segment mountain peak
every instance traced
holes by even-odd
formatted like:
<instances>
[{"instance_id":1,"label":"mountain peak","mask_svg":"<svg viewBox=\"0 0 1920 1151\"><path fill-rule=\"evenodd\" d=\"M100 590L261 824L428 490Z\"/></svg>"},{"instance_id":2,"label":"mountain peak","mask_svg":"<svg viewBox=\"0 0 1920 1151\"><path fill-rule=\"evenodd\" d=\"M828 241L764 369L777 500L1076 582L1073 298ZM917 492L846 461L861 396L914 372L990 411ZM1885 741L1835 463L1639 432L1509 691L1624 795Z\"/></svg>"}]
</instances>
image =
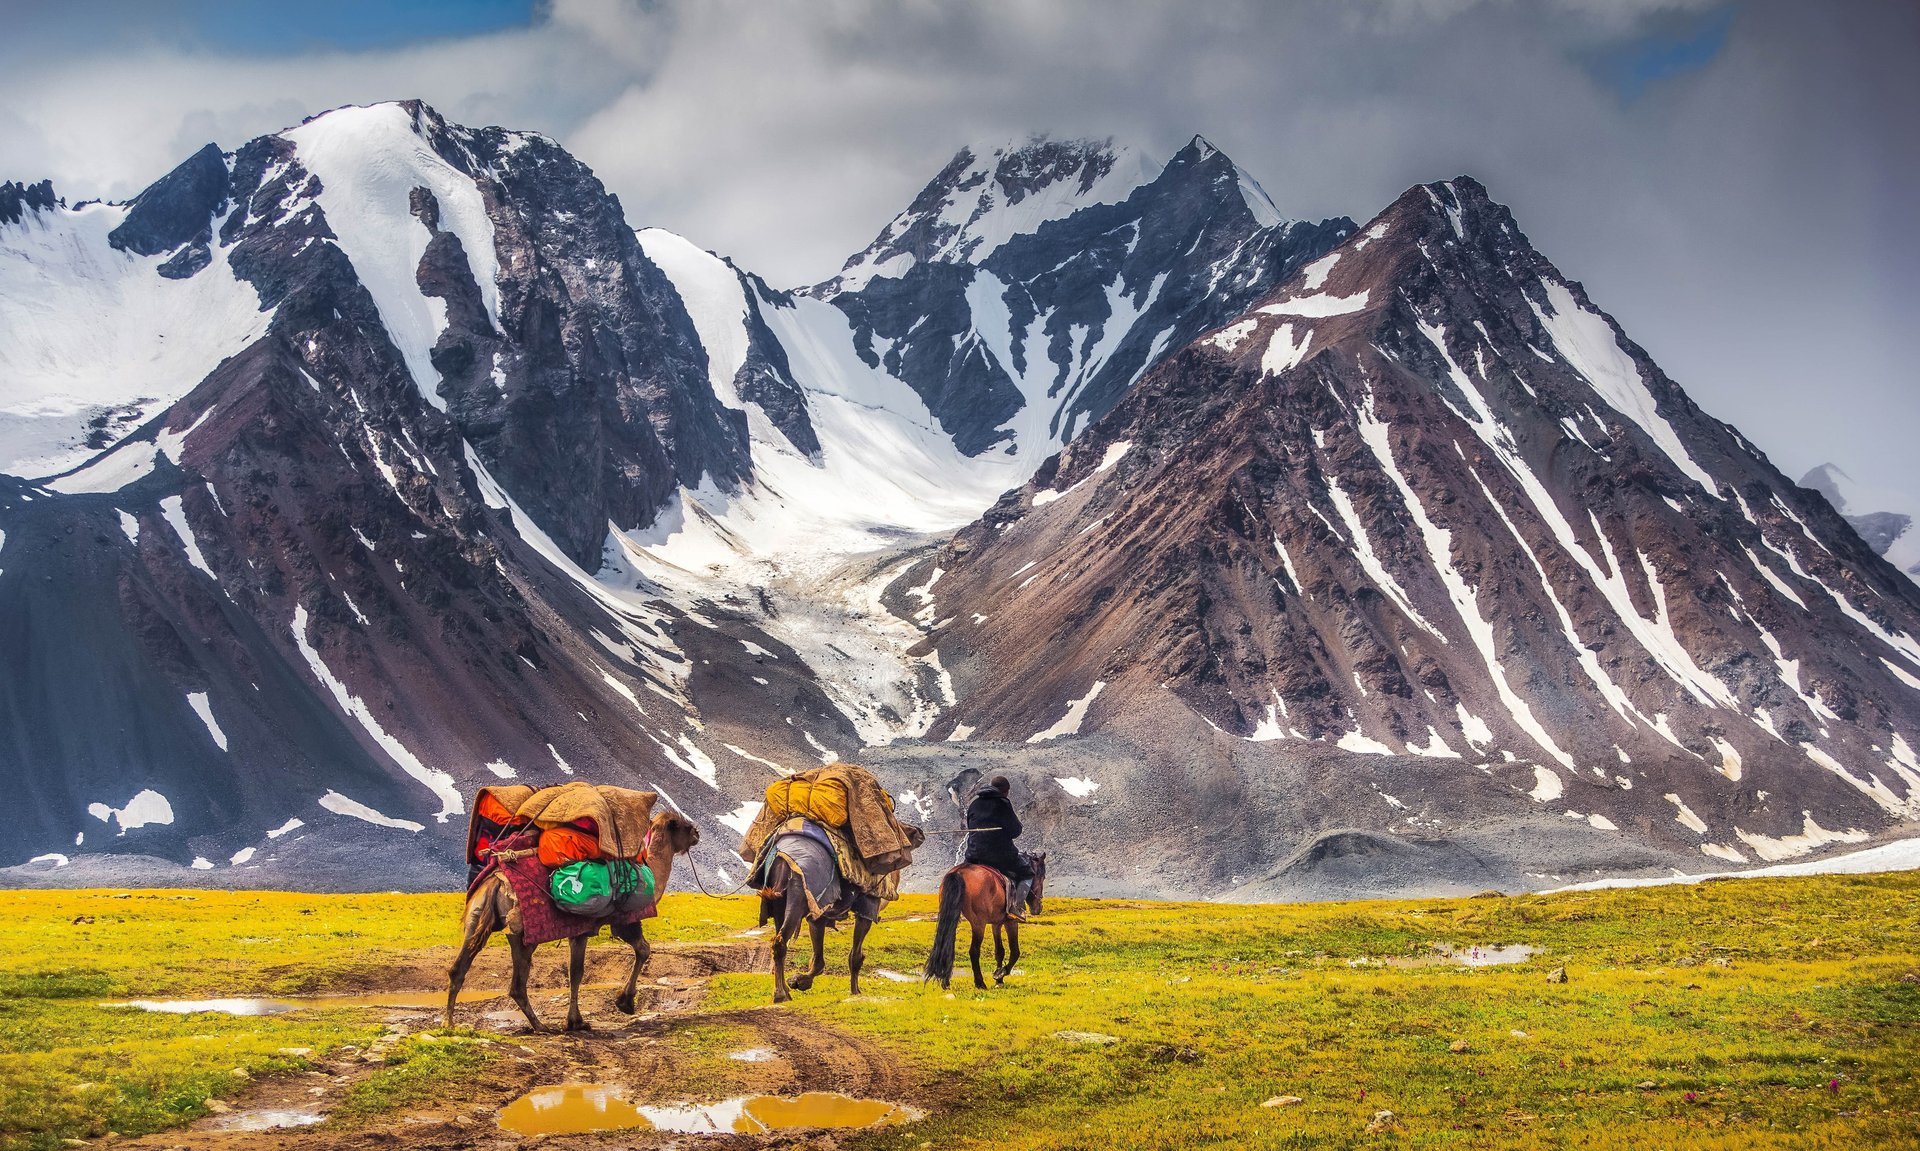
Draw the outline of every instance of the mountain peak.
<instances>
[{"instance_id":1,"label":"mountain peak","mask_svg":"<svg viewBox=\"0 0 1920 1151\"><path fill-rule=\"evenodd\" d=\"M1130 146L1116 144L1112 138L1058 140L1041 133L1026 138L961 148L903 212L893 219L868 248L850 258L830 288L855 291L877 275L897 277L919 263L979 263L1011 238L1095 204L1121 202L1160 173L1161 167Z\"/></svg>"},{"instance_id":2,"label":"mountain peak","mask_svg":"<svg viewBox=\"0 0 1920 1151\"><path fill-rule=\"evenodd\" d=\"M56 197L50 180L42 180L37 183L27 184L12 181L0 182L0 225L20 222L28 212L50 210L56 204Z\"/></svg>"}]
</instances>

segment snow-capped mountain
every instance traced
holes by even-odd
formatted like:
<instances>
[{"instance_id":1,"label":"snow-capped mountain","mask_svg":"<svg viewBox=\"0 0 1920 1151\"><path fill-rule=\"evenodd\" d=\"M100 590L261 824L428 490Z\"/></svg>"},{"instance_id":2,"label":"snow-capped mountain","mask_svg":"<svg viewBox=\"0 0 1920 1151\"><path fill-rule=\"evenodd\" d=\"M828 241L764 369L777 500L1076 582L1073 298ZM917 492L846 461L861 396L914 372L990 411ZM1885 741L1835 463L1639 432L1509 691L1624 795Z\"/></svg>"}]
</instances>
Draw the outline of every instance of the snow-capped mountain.
<instances>
[{"instance_id":1,"label":"snow-capped mountain","mask_svg":"<svg viewBox=\"0 0 1920 1151\"><path fill-rule=\"evenodd\" d=\"M0 667L0 768L22 785L14 836L53 878L118 877L385 887L453 875L463 798L482 782L592 777L659 789L709 832L700 858L724 877L730 842L775 774L841 755L873 761L925 817L968 770L994 765L1015 775L1039 837L1070 847L1088 888L1150 846L1185 866L1114 886L1203 894L1401 852L1400 887L1461 881L1471 855L1493 883L1527 884L1525 871L1666 864L1698 853L1768 859L1864 837L1912 816L1916 595L1836 518L1691 404L1467 181L1415 189L1367 228L1286 221L1251 177L1199 137L1162 167L1110 142L1033 141L964 150L835 280L786 292L679 236L635 227L588 169L543 136L458 126L411 102L336 110L236 149L205 148L130 202L67 204L46 185L0 185Z\"/></svg>"},{"instance_id":2,"label":"snow-capped mountain","mask_svg":"<svg viewBox=\"0 0 1920 1151\"><path fill-rule=\"evenodd\" d=\"M1058 142L1042 138L994 149L963 149L869 247L811 293L834 303L853 323L857 354L912 386L961 451L971 456L992 452L1028 460L1028 471L1110 407L1151 362L1221 322L1352 230L1345 218L1314 224L1285 220L1259 185L1204 139L1196 137L1163 168L1112 142Z\"/></svg>"},{"instance_id":3,"label":"snow-capped mountain","mask_svg":"<svg viewBox=\"0 0 1920 1151\"><path fill-rule=\"evenodd\" d=\"M1800 481L1801 486L1820 492L1841 513L1873 550L1909 576L1920 582L1920 530L1914 526L1920 515L1920 504L1897 493L1867 488L1859 484L1835 464L1827 463L1810 470Z\"/></svg>"},{"instance_id":4,"label":"snow-capped mountain","mask_svg":"<svg viewBox=\"0 0 1920 1151\"><path fill-rule=\"evenodd\" d=\"M0 526L0 631L11 654L0 684L13 735L2 755L33 798L18 829L34 856L134 852L219 871L224 883L282 874L287 862L353 858L368 834L393 864L416 857L445 872L464 794L494 778L559 779L578 771L658 787L709 824L717 862L730 825L775 771L924 729L953 698L935 657L911 651L921 635L876 602L896 563L840 572L845 556L963 525L1042 463L1041 452L968 454L906 381L865 359L846 311L813 294L780 292L676 236L634 230L588 170L542 136L450 125L424 104L342 108L228 153L206 147L128 203L66 206L46 185L7 185L0 235L0 440L7 448ZM970 407L964 387L942 386L952 414ZM1107 200L1048 208L1056 223Z\"/></svg>"},{"instance_id":5,"label":"snow-capped mountain","mask_svg":"<svg viewBox=\"0 0 1920 1151\"><path fill-rule=\"evenodd\" d=\"M1325 871L1372 858L1395 886L1410 866L1461 866L1493 883L1647 851L1680 863L1772 861L1882 833L1920 818L1920 596L1821 501L1789 482L1731 428L1703 414L1573 283L1530 247L1508 213L1468 179L1413 188L1365 228L1240 317L1167 359L1032 480L905 575L925 592L931 642L964 690L929 736L1023 747L1094 732L1090 763L1049 753L1066 829L1154 837L1153 848L1250 894L1312 890ZM1076 812L1070 793L1095 787L1108 809ZM1287 853L1329 835L1338 850ZM1426 865L1400 858L1422 844Z\"/></svg>"}]
</instances>

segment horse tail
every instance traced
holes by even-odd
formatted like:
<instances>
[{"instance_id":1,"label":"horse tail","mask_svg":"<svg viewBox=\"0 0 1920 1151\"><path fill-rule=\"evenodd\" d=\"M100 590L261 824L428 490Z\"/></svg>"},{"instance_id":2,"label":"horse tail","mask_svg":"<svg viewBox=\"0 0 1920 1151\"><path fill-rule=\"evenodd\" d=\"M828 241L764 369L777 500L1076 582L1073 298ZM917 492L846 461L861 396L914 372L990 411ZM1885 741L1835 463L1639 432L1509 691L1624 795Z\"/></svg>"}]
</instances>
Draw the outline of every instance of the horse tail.
<instances>
[{"instance_id":1,"label":"horse tail","mask_svg":"<svg viewBox=\"0 0 1920 1151\"><path fill-rule=\"evenodd\" d=\"M923 983L930 979L938 980L943 989L948 987L954 964L958 927L966 897L966 882L960 868L956 868L946 873L942 880L934 938L923 973Z\"/></svg>"}]
</instances>

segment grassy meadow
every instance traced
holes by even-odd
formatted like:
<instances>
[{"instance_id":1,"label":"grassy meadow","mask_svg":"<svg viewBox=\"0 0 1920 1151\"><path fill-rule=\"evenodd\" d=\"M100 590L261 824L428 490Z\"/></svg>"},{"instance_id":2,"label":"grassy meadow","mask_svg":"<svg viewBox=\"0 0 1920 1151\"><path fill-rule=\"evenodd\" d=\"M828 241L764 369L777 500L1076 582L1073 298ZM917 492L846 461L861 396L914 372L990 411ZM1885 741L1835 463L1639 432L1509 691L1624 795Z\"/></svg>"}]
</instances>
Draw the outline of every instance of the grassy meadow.
<instances>
[{"instance_id":1,"label":"grassy meadow","mask_svg":"<svg viewBox=\"0 0 1920 1151\"><path fill-rule=\"evenodd\" d=\"M845 995L845 934L829 935L830 972L791 1007L893 1050L922 1083L923 1122L854 1136L847 1145L876 1148L1343 1147L1840 1148L1920 1146L1920 874L1755 880L1549 896L1270 906L1056 900L1024 932L1027 955L1006 988L976 993L962 961L951 993L870 977L859 1000ZM411 968L429 989L455 944L458 897L151 892L0 892L0 1148L58 1147L60 1139L163 1130L247 1089L247 1078L300 1068L344 1044L364 1048L386 1031L376 1013L346 1008L261 1018L154 1015L100 1005L126 997L310 993L373 986L376 974ZM439 1084L487 1056L479 1046L401 1042L355 1091L338 1123L364 1123L431 1099ZM730 938L752 922L754 901L675 894L648 932L666 944ZM916 973L931 934L932 898L913 895L894 905L869 939L869 966ZM766 975L721 975L670 1041L701 1049L725 1034L727 1011L768 1002ZM1434 955L1434 945L1532 945L1539 952L1517 965L1476 968L1402 963ZM536 984L555 981L564 948L546 947L536 961ZM671 1098L698 1097L698 1084L681 1082Z\"/></svg>"}]
</instances>

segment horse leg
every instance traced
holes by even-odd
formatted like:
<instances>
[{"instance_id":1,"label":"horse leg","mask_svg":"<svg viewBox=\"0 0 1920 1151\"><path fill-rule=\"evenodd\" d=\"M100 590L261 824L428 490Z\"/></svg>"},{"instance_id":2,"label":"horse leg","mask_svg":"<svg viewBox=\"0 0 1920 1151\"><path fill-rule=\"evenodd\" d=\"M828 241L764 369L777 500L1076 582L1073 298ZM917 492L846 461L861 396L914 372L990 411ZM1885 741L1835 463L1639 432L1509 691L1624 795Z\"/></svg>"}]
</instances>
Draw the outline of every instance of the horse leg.
<instances>
[{"instance_id":1,"label":"horse leg","mask_svg":"<svg viewBox=\"0 0 1920 1151\"><path fill-rule=\"evenodd\" d=\"M592 1029L579 1010L579 992L584 972L586 948L589 937L585 935L570 937L569 968L568 972L570 993L569 1010L565 1029L570 1032Z\"/></svg>"},{"instance_id":2,"label":"horse leg","mask_svg":"<svg viewBox=\"0 0 1920 1151\"><path fill-rule=\"evenodd\" d=\"M541 1026L531 1007L528 995L528 985L534 948L526 944L521 933L509 933L508 939L511 951L512 969L509 996L522 1011L532 1030L541 1030Z\"/></svg>"},{"instance_id":3,"label":"horse leg","mask_svg":"<svg viewBox=\"0 0 1920 1151\"><path fill-rule=\"evenodd\" d=\"M970 958L975 985L977 989L986 989L987 985L984 980L981 967L981 955L984 933L979 922L970 920L971 933L970 950Z\"/></svg>"},{"instance_id":4,"label":"horse leg","mask_svg":"<svg viewBox=\"0 0 1920 1151\"><path fill-rule=\"evenodd\" d=\"M849 957L851 984L851 994L857 997L860 993L859 978L864 961L863 943L872 922L856 915Z\"/></svg>"},{"instance_id":5,"label":"horse leg","mask_svg":"<svg viewBox=\"0 0 1920 1151\"><path fill-rule=\"evenodd\" d=\"M492 934L499 926L491 912L490 902L482 901L469 909L465 924L465 932L461 947L449 971L449 985L444 1024L450 1029L453 1025L454 1008L465 978L472 964Z\"/></svg>"},{"instance_id":6,"label":"horse leg","mask_svg":"<svg viewBox=\"0 0 1920 1151\"><path fill-rule=\"evenodd\" d=\"M826 964L824 951L825 943L826 923L812 920L809 924L811 951L809 970L791 981L792 988L797 991L808 991L819 975L823 973Z\"/></svg>"},{"instance_id":7,"label":"horse leg","mask_svg":"<svg viewBox=\"0 0 1920 1151\"><path fill-rule=\"evenodd\" d=\"M1000 985L1003 981L1006 969L1002 926L1001 922L994 922L992 934L994 951L993 979L996 986Z\"/></svg>"},{"instance_id":8,"label":"horse leg","mask_svg":"<svg viewBox=\"0 0 1920 1151\"><path fill-rule=\"evenodd\" d=\"M610 928L614 937L630 944L634 952L634 960L629 978L623 991L616 999L616 1008L624 1014L634 1014L636 1007L636 992L638 976L650 957L650 946L644 936L643 923L636 922L628 925L615 925Z\"/></svg>"},{"instance_id":9,"label":"horse leg","mask_svg":"<svg viewBox=\"0 0 1920 1151\"><path fill-rule=\"evenodd\" d=\"M1020 957L1019 932L1019 923L1011 920L1007 925L1007 930L1009 945L1009 954L1005 964L1005 974L1012 973Z\"/></svg>"}]
</instances>

